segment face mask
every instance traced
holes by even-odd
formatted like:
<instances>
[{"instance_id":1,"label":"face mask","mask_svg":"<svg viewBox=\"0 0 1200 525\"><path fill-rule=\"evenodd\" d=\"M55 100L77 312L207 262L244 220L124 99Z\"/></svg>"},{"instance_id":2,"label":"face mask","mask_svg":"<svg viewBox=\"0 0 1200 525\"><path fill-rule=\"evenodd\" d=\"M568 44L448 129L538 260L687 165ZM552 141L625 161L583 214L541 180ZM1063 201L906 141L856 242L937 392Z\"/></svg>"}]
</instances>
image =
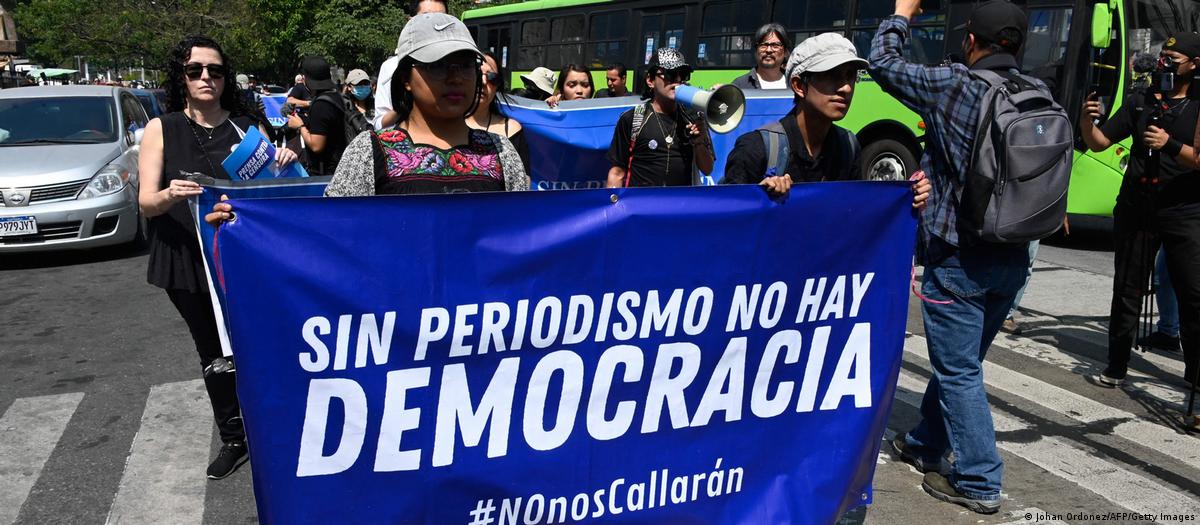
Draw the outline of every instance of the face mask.
<instances>
[{"instance_id":1,"label":"face mask","mask_svg":"<svg viewBox=\"0 0 1200 525\"><path fill-rule=\"evenodd\" d=\"M371 92L371 86L367 85L363 86L353 86L353 96L359 100L365 100L370 96Z\"/></svg>"}]
</instances>

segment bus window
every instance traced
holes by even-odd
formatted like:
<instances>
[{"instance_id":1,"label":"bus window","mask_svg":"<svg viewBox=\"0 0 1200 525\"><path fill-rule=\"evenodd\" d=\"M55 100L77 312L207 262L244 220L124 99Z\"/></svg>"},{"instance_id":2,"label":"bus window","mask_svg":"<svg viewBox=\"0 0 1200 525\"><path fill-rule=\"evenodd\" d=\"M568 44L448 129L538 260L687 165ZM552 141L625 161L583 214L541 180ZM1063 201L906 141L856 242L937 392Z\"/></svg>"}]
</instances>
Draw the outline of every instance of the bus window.
<instances>
[{"instance_id":1,"label":"bus window","mask_svg":"<svg viewBox=\"0 0 1200 525\"><path fill-rule=\"evenodd\" d=\"M522 23L519 53L517 64L518 69L531 69L546 65L546 50L545 45L549 36L549 26L546 20L542 19L526 21Z\"/></svg>"},{"instance_id":2,"label":"bus window","mask_svg":"<svg viewBox=\"0 0 1200 525\"><path fill-rule=\"evenodd\" d=\"M586 60L590 68L595 69L601 68L613 63L626 61L626 43L629 37L627 21L629 15L623 11L596 14L591 16L590 36Z\"/></svg>"},{"instance_id":3,"label":"bus window","mask_svg":"<svg viewBox=\"0 0 1200 525\"><path fill-rule=\"evenodd\" d=\"M1021 63L1022 71L1043 81L1057 100L1063 103L1059 87L1064 79L1067 48L1071 23L1071 6L1048 8L1031 8L1028 13L1029 24L1025 43L1022 47L1022 56Z\"/></svg>"},{"instance_id":4,"label":"bus window","mask_svg":"<svg viewBox=\"0 0 1200 525\"><path fill-rule=\"evenodd\" d=\"M929 27L915 27L910 30L911 37L906 44L903 53L906 59L913 62L925 64L939 64L945 60L946 36L945 26L931 26ZM865 58L869 56L871 45L876 29L855 29L852 35L852 40L860 57Z\"/></svg>"},{"instance_id":5,"label":"bus window","mask_svg":"<svg viewBox=\"0 0 1200 525\"><path fill-rule=\"evenodd\" d=\"M549 45L545 65L553 69L558 69L568 64L583 64L583 47L585 19L583 14L552 18L551 22L550 41L559 45Z\"/></svg>"},{"instance_id":6,"label":"bus window","mask_svg":"<svg viewBox=\"0 0 1200 525\"><path fill-rule=\"evenodd\" d=\"M1185 31L1196 31L1198 23L1198 12L1195 0L1136 0L1131 3L1128 37L1129 43L1129 53L1142 52L1158 53L1164 41L1173 34Z\"/></svg>"},{"instance_id":7,"label":"bus window","mask_svg":"<svg viewBox=\"0 0 1200 525\"><path fill-rule=\"evenodd\" d=\"M797 2L793 0L776 0L775 5L773 20L783 25L790 30L803 30L845 28L848 2L841 0L814 0L807 2ZM817 34L825 31L807 32Z\"/></svg>"},{"instance_id":8,"label":"bus window","mask_svg":"<svg viewBox=\"0 0 1200 525\"><path fill-rule=\"evenodd\" d=\"M755 65L753 36L759 25L759 14L752 9L747 9L743 2L723 2L706 5L704 10L699 44L695 55L697 66L750 67Z\"/></svg>"},{"instance_id":9,"label":"bus window","mask_svg":"<svg viewBox=\"0 0 1200 525\"><path fill-rule=\"evenodd\" d=\"M486 45L480 48L485 49L494 55L499 62L499 67L506 70L509 66L508 62L511 43L511 28L509 24L503 24L501 25L493 25L484 27L484 34L487 36Z\"/></svg>"},{"instance_id":10,"label":"bus window","mask_svg":"<svg viewBox=\"0 0 1200 525\"><path fill-rule=\"evenodd\" d=\"M683 11L670 12L642 15L642 37L638 44L644 47L644 55L642 64L648 64L654 50L661 47L682 48L683 43L684 23L685 19Z\"/></svg>"},{"instance_id":11,"label":"bus window","mask_svg":"<svg viewBox=\"0 0 1200 525\"><path fill-rule=\"evenodd\" d=\"M883 19L893 14L895 10L894 0L861 0L857 5L855 20L855 27L868 26L875 29L882 23ZM931 7L926 5L921 14L917 15L911 22L911 26L918 26L923 24L934 23L944 26L945 18L944 0ZM933 2L925 2L929 4L936 4Z\"/></svg>"}]
</instances>

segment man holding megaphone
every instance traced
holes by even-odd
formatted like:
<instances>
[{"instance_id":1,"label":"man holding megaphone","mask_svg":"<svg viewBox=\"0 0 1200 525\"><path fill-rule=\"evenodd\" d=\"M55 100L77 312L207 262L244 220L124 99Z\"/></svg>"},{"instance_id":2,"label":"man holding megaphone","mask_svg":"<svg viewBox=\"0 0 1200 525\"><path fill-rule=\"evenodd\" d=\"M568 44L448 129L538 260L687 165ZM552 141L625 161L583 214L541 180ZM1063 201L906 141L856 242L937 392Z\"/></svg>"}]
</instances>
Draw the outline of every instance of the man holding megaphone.
<instances>
[{"instance_id":1,"label":"man holding megaphone","mask_svg":"<svg viewBox=\"0 0 1200 525\"><path fill-rule=\"evenodd\" d=\"M689 81L692 70L679 50L671 48L659 48L652 57L644 80L651 96L647 102L625 112L619 117L607 157L611 164L607 184L609 188L636 186L687 186L693 183L692 173L695 168L707 175L712 172L715 156L704 115L680 107L676 102L676 88L684 86Z\"/></svg>"}]
</instances>

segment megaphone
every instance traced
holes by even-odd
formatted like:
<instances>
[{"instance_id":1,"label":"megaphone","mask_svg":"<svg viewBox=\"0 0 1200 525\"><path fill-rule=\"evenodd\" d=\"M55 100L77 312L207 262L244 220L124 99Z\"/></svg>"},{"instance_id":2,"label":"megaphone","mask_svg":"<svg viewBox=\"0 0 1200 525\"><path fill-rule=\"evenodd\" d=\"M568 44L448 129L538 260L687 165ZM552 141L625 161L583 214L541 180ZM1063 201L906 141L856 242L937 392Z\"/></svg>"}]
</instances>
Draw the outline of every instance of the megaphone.
<instances>
[{"instance_id":1,"label":"megaphone","mask_svg":"<svg viewBox=\"0 0 1200 525\"><path fill-rule=\"evenodd\" d=\"M705 91L689 85L678 85L675 90L675 98L676 102L701 111L705 113L710 128L717 133L727 133L736 128L744 116L745 108L745 95L738 87L731 85L725 85L713 91Z\"/></svg>"}]
</instances>

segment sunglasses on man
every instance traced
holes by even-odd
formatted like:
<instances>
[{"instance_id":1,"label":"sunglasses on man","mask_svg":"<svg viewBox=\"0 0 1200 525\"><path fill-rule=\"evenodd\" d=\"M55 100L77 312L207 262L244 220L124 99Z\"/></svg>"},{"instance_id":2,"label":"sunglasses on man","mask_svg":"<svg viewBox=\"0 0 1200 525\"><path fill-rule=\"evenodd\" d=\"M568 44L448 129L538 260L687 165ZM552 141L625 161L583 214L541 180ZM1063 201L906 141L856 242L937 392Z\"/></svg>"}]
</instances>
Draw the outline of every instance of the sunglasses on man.
<instances>
[{"instance_id":1,"label":"sunglasses on man","mask_svg":"<svg viewBox=\"0 0 1200 525\"><path fill-rule=\"evenodd\" d=\"M674 69L670 70L658 69L658 75L661 76L666 84L684 83L690 81L691 70L685 69Z\"/></svg>"},{"instance_id":2,"label":"sunglasses on man","mask_svg":"<svg viewBox=\"0 0 1200 525\"><path fill-rule=\"evenodd\" d=\"M224 78L227 74L228 70L223 64L213 64L187 63L184 68L184 72L188 79L193 80L199 80L202 76L204 70L207 69L210 78L216 80Z\"/></svg>"}]
</instances>

